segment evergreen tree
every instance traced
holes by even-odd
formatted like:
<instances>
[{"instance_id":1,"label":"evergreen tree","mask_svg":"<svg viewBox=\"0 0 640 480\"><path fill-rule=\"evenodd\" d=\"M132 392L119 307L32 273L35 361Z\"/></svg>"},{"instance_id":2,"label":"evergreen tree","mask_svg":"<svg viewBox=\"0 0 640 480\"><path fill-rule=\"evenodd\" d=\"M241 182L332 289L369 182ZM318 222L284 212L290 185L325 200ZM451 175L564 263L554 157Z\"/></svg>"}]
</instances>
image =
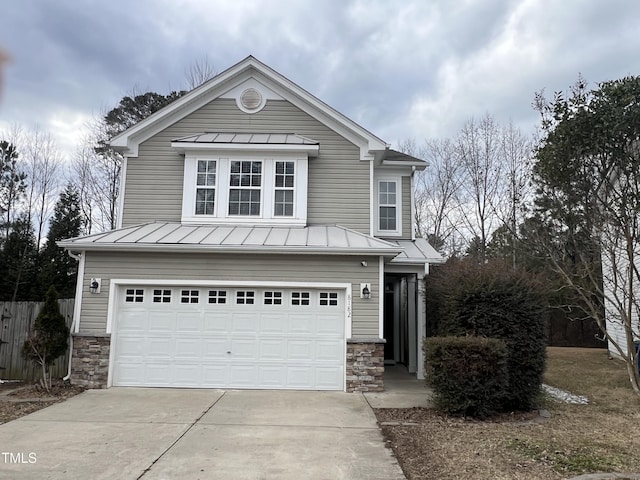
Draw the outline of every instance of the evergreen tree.
<instances>
[{"instance_id":1,"label":"evergreen tree","mask_svg":"<svg viewBox=\"0 0 640 480\"><path fill-rule=\"evenodd\" d=\"M12 222L14 218L16 205L23 196L26 188L26 174L19 169L18 162L18 153L14 145L4 140L0 142L0 210L2 229L2 235L5 240L8 238Z\"/></svg>"},{"instance_id":2,"label":"evergreen tree","mask_svg":"<svg viewBox=\"0 0 640 480\"><path fill-rule=\"evenodd\" d=\"M42 369L42 385L48 392L51 386L49 367L61 356L66 352L68 345L69 329L66 324L64 316L60 312L58 302L58 295L55 287L51 286L47 292L44 306L35 320L34 324L23 346L23 356L32 361Z\"/></svg>"},{"instance_id":3,"label":"evergreen tree","mask_svg":"<svg viewBox=\"0 0 640 480\"><path fill-rule=\"evenodd\" d=\"M81 232L82 225L81 214L79 206L79 194L77 188L70 183L61 194L54 208L54 213L49 225L49 229L45 246L42 251L40 257L39 288L43 295L51 285L55 286L61 298L73 298L75 291L77 268L77 263L75 259L71 258L65 250L57 246L56 241L79 236Z\"/></svg>"},{"instance_id":4,"label":"evergreen tree","mask_svg":"<svg viewBox=\"0 0 640 480\"><path fill-rule=\"evenodd\" d=\"M33 300L36 288L36 269L38 253L33 229L27 215L23 215L11 223L10 233L4 242L0 257L0 300L11 301Z\"/></svg>"}]
</instances>

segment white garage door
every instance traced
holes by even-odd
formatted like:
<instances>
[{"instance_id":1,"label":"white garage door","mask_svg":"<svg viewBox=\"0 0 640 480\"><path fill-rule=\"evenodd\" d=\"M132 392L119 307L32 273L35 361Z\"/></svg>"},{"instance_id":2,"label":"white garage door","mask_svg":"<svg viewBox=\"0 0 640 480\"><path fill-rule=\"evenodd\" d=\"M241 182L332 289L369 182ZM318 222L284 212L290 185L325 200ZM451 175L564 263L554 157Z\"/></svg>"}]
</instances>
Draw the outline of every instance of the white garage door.
<instances>
[{"instance_id":1,"label":"white garage door","mask_svg":"<svg viewBox=\"0 0 640 480\"><path fill-rule=\"evenodd\" d=\"M344 386L345 342L344 338L345 322L344 291L334 290L256 288L126 286L120 288L113 347L113 386L124 386L299 389L342 390Z\"/></svg>"}]
</instances>

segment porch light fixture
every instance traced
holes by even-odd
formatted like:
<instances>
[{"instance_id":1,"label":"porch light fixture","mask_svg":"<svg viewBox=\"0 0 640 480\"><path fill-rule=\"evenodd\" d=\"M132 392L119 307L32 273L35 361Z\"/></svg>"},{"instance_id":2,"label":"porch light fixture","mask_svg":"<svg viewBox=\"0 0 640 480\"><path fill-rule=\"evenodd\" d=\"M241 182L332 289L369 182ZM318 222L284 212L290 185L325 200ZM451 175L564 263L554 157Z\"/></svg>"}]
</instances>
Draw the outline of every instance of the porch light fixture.
<instances>
[{"instance_id":1,"label":"porch light fixture","mask_svg":"<svg viewBox=\"0 0 640 480\"><path fill-rule=\"evenodd\" d=\"M371 297L371 291L368 284L364 284L364 285L362 288L361 294L361 298L366 299L370 299Z\"/></svg>"},{"instance_id":2,"label":"porch light fixture","mask_svg":"<svg viewBox=\"0 0 640 480\"><path fill-rule=\"evenodd\" d=\"M100 279L96 278L92 278L89 287L90 293L95 294L100 293Z\"/></svg>"}]
</instances>

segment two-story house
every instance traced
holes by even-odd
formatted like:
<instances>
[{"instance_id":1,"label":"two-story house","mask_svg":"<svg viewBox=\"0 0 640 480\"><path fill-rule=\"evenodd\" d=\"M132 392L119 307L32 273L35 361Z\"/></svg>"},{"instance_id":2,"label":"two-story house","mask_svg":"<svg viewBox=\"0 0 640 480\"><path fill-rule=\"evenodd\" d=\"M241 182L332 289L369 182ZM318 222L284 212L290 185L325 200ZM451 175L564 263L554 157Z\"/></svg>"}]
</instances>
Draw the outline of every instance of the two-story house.
<instances>
[{"instance_id":1,"label":"two-story house","mask_svg":"<svg viewBox=\"0 0 640 480\"><path fill-rule=\"evenodd\" d=\"M415 172L425 169L426 162L389 149L385 142L256 59L250 56L111 140L111 145L125 155L121 185L119 224L116 230L58 242L79 260L70 375L73 382L93 387L126 386L341 390L382 390L384 362L400 362L422 377L421 340L426 330L423 279L430 265L443 259L424 239L414 237L413 181Z\"/></svg>"}]
</instances>

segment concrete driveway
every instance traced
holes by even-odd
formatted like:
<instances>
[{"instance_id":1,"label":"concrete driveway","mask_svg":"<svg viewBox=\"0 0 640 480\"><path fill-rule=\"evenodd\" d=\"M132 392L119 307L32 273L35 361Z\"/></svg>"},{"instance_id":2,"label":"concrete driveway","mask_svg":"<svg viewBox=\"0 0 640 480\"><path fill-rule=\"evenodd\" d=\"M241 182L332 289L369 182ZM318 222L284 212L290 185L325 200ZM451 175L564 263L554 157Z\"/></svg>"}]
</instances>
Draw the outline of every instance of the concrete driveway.
<instances>
[{"instance_id":1,"label":"concrete driveway","mask_svg":"<svg viewBox=\"0 0 640 480\"><path fill-rule=\"evenodd\" d=\"M362 395L337 392L192 390L181 389L112 388L88 391L61 403L0 426L0 478L25 479L41 478L54 479L83 478L102 479L343 479L392 480L405 478L390 450L386 448L372 411Z\"/></svg>"}]
</instances>

